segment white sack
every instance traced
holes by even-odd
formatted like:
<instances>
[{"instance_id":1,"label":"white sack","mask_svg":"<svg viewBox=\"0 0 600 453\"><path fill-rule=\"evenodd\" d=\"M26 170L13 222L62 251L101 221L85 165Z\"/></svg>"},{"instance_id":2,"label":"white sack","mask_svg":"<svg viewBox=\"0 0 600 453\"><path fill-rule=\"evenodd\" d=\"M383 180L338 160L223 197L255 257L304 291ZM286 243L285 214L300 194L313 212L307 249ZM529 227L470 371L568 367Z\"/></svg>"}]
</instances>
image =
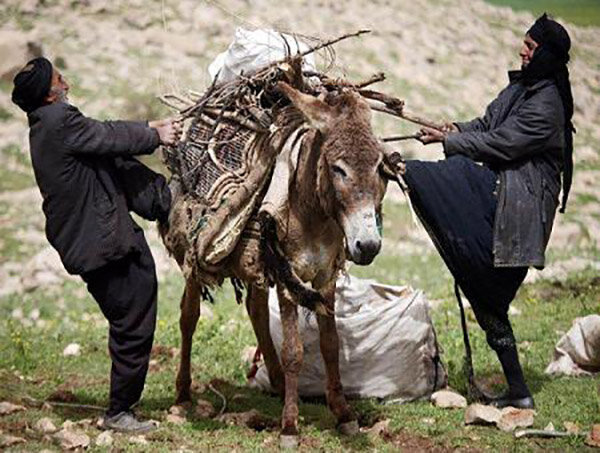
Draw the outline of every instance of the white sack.
<instances>
[{"instance_id":1,"label":"white sack","mask_svg":"<svg viewBox=\"0 0 600 453\"><path fill-rule=\"evenodd\" d=\"M547 374L558 375L579 376L590 375L596 372L600 372L600 315L591 315L581 318L576 318L571 329L559 340L555 348L554 355L554 359L548 366L545 371Z\"/></svg>"},{"instance_id":2,"label":"white sack","mask_svg":"<svg viewBox=\"0 0 600 453\"><path fill-rule=\"evenodd\" d=\"M234 79L243 73L248 74L267 65L308 50L310 46L293 36L280 33L267 29L248 30L240 27L236 29L234 40L225 52L219 54L209 66L208 71L213 81L218 74L218 83L226 83ZM314 54L310 54L303 58L303 70L315 70Z\"/></svg>"},{"instance_id":3,"label":"white sack","mask_svg":"<svg viewBox=\"0 0 600 453\"><path fill-rule=\"evenodd\" d=\"M364 397L391 398L406 401L426 397L446 384L446 373L439 360L439 353L434 330L429 314L429 305L422 292L403 287L383 285L371 280L365 280L350 276L338 279L336 295L336 321L340 342L340 369L345 395ZM299 317L299 328L304 347L303 367L299 379L299 395L304 396L320 396L325 394L325 374L324 363L320 352L318 327L314 314L307 318L301 309ZM276 292L271 290L269 301L271 333L278 355L281 349L282 335L279 308ZM271 390L266 368L262 363L250 384L267 391Z\"/></svg>"}]
</instances>

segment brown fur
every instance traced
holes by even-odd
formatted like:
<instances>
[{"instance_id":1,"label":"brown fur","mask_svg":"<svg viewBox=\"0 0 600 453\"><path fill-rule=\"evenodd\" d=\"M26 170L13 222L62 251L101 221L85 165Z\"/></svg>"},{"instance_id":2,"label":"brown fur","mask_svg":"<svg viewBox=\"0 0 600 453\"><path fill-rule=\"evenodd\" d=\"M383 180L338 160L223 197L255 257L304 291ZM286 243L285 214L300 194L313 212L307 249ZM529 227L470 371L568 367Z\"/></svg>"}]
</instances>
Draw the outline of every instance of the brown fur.
<instances>
[{"instance_id":1,"label":"brown fur","mask_svg":"<svg viewBox=\"0 0 600 453\"><path fill-rule=\"evenodd\" d=\"M333 313L336 277L346 258L345 237L342 219L351 214L357 207L366 206L380 212L386 181L379 172L384 153L383 147L373 134L370 123L371 117L368 105L355 93L351 91L327 95L324 100L298 92L285 84L279 84L279 89L303 115L313 128L304 136L297 169L290 183L286 225L279 225L278 238L282 249L297 276L321 294L329 310ZM272 386L285 398L282 419L282 435L298 435L298 375L302 366L302 343L298 334L297 309L299 303L285 285L277 282L284 341L279 362L269 331L268 289L265 284L258 253L256 236L257 230L255 226L240 242L230 258L228 276L234 276L245 282L248 288L246 305L259 345L264 357ZM317 316L320 331L321 349L326 366L327 380L327 402L339 424L357 420L344 396L339 373L338 340L334 316ZM192 276L188 276L181 304L181 323L182 337L181 362L177 379L177 401L182 402L190 399L190 353L192 337L198 317L199 292ZM182 246L175 250L181 255ZM176 255L179 263L184 257Z\"/></svg>"}]
</instances>

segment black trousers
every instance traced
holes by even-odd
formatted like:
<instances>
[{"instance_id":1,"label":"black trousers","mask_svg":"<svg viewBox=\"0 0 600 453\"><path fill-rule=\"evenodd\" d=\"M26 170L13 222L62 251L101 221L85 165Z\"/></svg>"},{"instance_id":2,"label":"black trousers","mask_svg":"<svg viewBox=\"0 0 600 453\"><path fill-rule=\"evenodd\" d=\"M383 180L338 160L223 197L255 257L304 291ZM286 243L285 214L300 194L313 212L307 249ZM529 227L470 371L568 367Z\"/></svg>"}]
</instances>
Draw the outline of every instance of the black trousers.
<instances>
[{"instance_id":1,"label":"black trousers","mask_svg":"<svg viewBox=\"0 0 600 453\"><path fill-rule=\"evenodd\" d=\"M130 409L141 397L148 368L155 328L157 308L157 282L154 261L142 232L138 232L140 251L133 252L123 258L108 264L100 268L82 275L89 291L96 301L110 325L108 346L112 362L110 386L110 402L107 415L111 416Z\"/></svg>"}]
</instances>

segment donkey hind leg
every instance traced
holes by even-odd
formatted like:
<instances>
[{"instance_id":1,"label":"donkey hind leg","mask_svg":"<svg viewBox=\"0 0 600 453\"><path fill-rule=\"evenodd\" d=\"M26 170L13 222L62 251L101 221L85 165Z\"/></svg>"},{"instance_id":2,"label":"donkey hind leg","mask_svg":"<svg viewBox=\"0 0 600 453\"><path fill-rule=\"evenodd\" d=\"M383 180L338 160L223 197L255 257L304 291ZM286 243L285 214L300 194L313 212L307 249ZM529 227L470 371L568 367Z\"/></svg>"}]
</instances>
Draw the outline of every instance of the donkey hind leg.
<instances>
[{"instance_id":1,"label":"donkey hind leg","mask_svg":"<svg viewBox=\"0 0 600 453\"><path fill-rule=\"evenodd\" d=\"M284 378L283 373L272 339L270 332L268 297L268 289L264 289L251 285L248 290L248 294L246 300L246 306L258 343L259 348L263 355L266 367L268 371L270 383L272 388L283 397L284 395Z\"/></svg>"},{"instance_id":2,"label":"donkey hind leg","mask_svg":"<svg viewBox=\"0 0 600 453\"><path fill-rule=\"evenodd\" d=\"M287 291L278 288L279 301L283 334L283 339L281 355L282 357L282 364L285 380L285 387L284 406L282 416L282 428L280 440L280 446L283 448L295 448L298 443L298 376L302 367L303 347L299 334L298 327L298 318L297 305L290 300Z\"/></svg>"},{"instance_id":3,"label":"donkey hind leg","mask_svg":"<svg viewBox=\"0 0 600 453\"><path fill-rule=\"evenodd\" d=\"M326 387L326 395L328 406L336 418L338 430L343 434L350 435L356 434L359 429L356 417L345 398L341 381L339 367L339 339L336 327L334 316L327 316L317 315L320 339L320 349L325 364L327 384ZM325 297L327 302L327 306L333 313L334 309L335 285L332 288L325 291Z\"/></svg>"},{"instance_id":4,"label":"donkey hind leg","mask_svg":"<svg viewBox=\"0 0 600 453\"><path fill-rule=\"evenodd\" d=\"M180 357L180 363L176 381L177 403L182 403L187 401L191 401L191 394L190 390L191 384L191 355L192 339L200 313L200 295L198 286L190 279L188 279L181 299L180 324L181 335L182 339Z\"/></svg>"}]
</instances>

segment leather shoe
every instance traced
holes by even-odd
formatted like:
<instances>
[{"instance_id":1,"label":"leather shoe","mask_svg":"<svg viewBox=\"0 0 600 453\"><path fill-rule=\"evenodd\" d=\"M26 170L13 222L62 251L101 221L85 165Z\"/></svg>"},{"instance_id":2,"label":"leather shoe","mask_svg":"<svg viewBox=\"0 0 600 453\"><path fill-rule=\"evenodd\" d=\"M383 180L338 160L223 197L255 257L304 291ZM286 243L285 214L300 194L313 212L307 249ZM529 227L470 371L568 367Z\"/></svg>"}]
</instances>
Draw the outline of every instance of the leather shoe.
<instances>
[{"instance_id":1,"label":"leather shoe","mask_svg":"<svg viewBox=\"0 0 600 453\"><path fill-rule=\"evenodd\" d=\"M511 407L522 409L534 409L535 405L534 400L532 396L520 397L513 397L506 395L504 395L497 398L492 399L489 404L490 405L498 408Z\"/></svg>"}]
</instances>

